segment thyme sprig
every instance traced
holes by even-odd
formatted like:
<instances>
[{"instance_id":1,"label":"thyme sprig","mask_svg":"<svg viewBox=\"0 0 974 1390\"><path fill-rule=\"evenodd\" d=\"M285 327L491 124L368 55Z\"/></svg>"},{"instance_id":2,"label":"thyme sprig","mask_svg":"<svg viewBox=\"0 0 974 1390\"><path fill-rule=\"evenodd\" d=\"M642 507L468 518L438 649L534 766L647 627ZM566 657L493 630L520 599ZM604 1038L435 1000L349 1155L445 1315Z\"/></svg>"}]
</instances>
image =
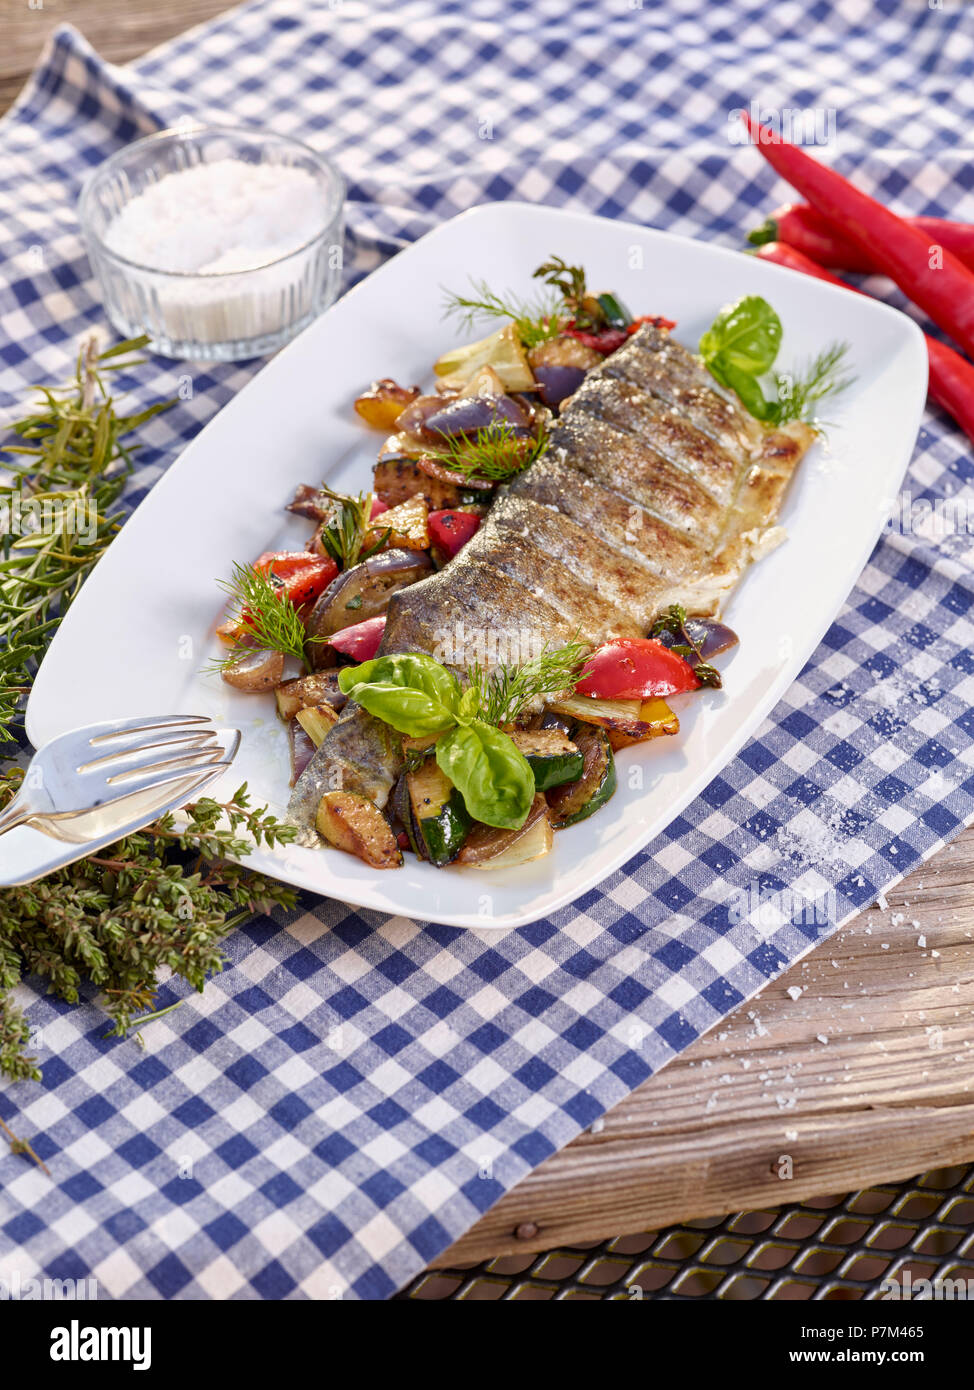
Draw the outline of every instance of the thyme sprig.
<instances>
[{"instance_id":1,"label":"thyme sprig","mask_svg":"<svg viewBox=\"0 0 974 1390\"><path fill-rule=\"evenodd\" d=\"M540 696L560 693L573 688L581 678L590 648L582 642L572 640L557 649L546 644L536 656L522 663L501 664L487 668L476 662L468 671L469 682L478 699L478 717L488 723L500 726L512 723Z\"/></svg>"},{"instance_id":2,"label":"thyme sprig","mask_svg":"<svg viewBox=\"0 0 974 1390\"><path fill-rule=\"evenodd\" d=\"M244 784L226 804L204 798L184 808L185 826L168 814L146 828L35 883L0 892L0 1070L12 1079L40 1079L36 1058L28 1057L29 1034L26 1020L7 993L28 973L47 980L49 991L74 1004L85 979L97 985L116 1036L141 1023L157 992L156 974L164 966L201 992L207 977L223 967L219 944L227 933L256 912L295 906L295 891L229 859L249 852L255 844L289 844L296 831L251 804ZM0 806L10 799L20 781L15 771L0 779Z\"/></svg>"},{"instance_id":3,"label":"thyme sprig","mask_svg":"<svg viewBox=\"0 0 974 1390\"><path fill-rule=\"evenodd\" d=\"M483 280L471 280L471 291L468 295L446 291L444 301L444 316L456 318L466 329L471 329L478 320L484 318L496 318L513 321L518 337L526 349L557 337L561 329L558 297L547 293L528 298L517 296L508 291L497 293Z\"/></svg>"},{"instance_id":4,"label":"thyme sprig","mask_svg":"<svg viewBox=\"0 0 974 1390\"><path fill-rule=\"evenodd\" d=\"M427 456L466 478L497 482L505 482L522 472L546 452L549 438L543 430L532 436L519 435L508 421L495 421L469 437L457 436L445 440L442 447L425 449Z\"/></svg>"}]
</instances>

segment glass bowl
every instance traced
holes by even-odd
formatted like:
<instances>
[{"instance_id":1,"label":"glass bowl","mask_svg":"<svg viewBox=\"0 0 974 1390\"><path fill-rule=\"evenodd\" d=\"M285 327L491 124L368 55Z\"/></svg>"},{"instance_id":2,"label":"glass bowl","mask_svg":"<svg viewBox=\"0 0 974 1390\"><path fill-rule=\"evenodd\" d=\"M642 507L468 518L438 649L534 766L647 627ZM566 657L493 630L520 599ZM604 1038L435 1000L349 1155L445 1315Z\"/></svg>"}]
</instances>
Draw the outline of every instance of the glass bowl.
<instances>
[{"instance_id":1,"label":"glass bowl","mask_svg":"<svg viewBox=\"0 0 974 1390\"><path fill-rule=\"evenodd\" d=\"M79 217L92 266L100 286L105 310L112 324L124 338L148 334L152 349L165 356L197 360L232 361L273 353L303 329L337 297L342 272L342 221L345 187L341 174L314 150L288 137L226 127L202 126L167 130L127 145L94 170L80 192ZM314 177L321 195L321 226L299 246L261 261L261 253L246 253L251 261L244 269L194 270L160 269L120 254L106 243L106 234L121 210L166 175L225 159L302 169ZM240 254L230 246L226 260Z\"/></svg>"}]
</instances>

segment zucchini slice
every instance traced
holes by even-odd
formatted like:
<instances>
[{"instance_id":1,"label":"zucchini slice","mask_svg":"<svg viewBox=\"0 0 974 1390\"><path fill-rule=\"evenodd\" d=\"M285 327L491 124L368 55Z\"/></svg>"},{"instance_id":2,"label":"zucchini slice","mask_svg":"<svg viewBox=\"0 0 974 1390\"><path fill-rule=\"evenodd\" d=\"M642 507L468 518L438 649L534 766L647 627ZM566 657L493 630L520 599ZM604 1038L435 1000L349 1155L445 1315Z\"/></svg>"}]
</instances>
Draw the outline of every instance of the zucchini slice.
<instances>
[{"instance_id":1,"label":"zucchini slice","mask_svg":"<svg viewBox=\"0 0 974 1390\"><path fill-rule=\"evenodd\" d=\"M472 823L460 793L441 770L434 757L428 757L417 767L406 774L412 813L427 856L434 865L441 866L451 862L458 854L470 829Z\"/></svg>"},{"instance_id":2,"label":"zucchini slice","mask_svg":"<svg viewBox=\"0 0 974 1390\"><path fill-rule=\"evenodd\" d=\"M575 781L583 774L584 758L577 745L558 729L535 730L516 730L511 733L512 740L528 762L534 774L536 791L541 792L562 784Z\"/></svg>"},{"instance_id":3,"label":"zucchini slice","mask_svg":"<svg viewBox=\"0 0 974 1390\"><path fill-rule=\"evenodd\" d=\"M357 857L376 869L388 869L402 867L403 859L396 837L381 811L365 797L350 793L334 791L324 794L319 804L315 823L318 831L328 843Z\"/></svg>"},{"instance_id":4,"label":"zucchini slice","mask_svg":"<svg viewBox=\"0 0 974 1390\"><path fill-rule=\"evenodd\" d=\"M529 862L546 854L551 850L554 838L552 828L546 816L540 816L529 828L502 851L494 856L473 865L478 870L510 869Z\"/></svg>"},{"instance_id":5,"label":"zucchini slice","mask_svg":"<svg viewBox=\"0 0 974 1390\"><path fill-rule=\"evenodd\" d=\"M604 805L616 790L616 775L613 753L606 730L595 726L578 730L576 742L584 757L584 771L576 782L553 788L547 795L551 823L556 828L562 828L583 821Z\"/></svg>"}]
</instances>

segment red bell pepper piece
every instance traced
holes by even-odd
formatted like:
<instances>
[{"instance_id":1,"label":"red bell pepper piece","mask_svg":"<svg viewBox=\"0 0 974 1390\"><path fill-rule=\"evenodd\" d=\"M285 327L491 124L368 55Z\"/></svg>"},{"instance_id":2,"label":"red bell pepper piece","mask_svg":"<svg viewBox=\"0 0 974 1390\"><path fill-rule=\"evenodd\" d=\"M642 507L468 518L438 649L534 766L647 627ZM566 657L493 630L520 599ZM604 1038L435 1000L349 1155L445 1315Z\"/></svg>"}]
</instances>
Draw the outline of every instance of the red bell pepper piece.
<instances>
[{"instance_id":1,"label":"red bell pepper piece","mask_svg":"<svg viewBox=\"0 0 974 1390\"><path fill-rule=\"evenodd\" d=\"M572 337L588 347L604 355L608 355L626 342L628 335L628 329L620 328L608 328L596 333L592 333L575 329L572 325L573 321L562 331L568 336Z\"/></svg>"},{"instance_id":2,"label":"red bell pepper piece","mask_svg":"<svg viewBox=\"0 0 974 1390\"><path fill-rule=\"evenodd\" d=\"M352 658L355 662L360 663L371 659L375 656L383 636L386 623L386 615L382 614L342 629L327 639L329 644L337 651Z\"/></svg>"},{"instance_id":3,"label":"red bell pepper piece","mask_svg":"<svg viewBox=\"0 0 974 1390\"><path fill-rule=\"evenodd\" d=\"M745 111L742 116L755 146L776 171L862 252L871 255L877 267L890 278L970 355L974 355L974 274L952 253L944 248L933 265L929 236L853 186L838 173L812 159L802 148L782 141L775 132L754 122Z\"/></svg>"},{"instance_id":4,"label":"red bell pepper piece","mask_svg":"<svg viewBox=\"0 0 974 1390\"><path fill-rule=\"evenodd\" d=\"M379 497L373 497L370 512L370 520L387 511L390 510L389 505Z\"/></svg>"},{"instance_id":5,"label":"red bell pepper piece","mask_svg":"<svg viewBox=\"0 0 974 1390\"><path fill-rule=\"evenodd\" d=\"M644 315L636 318L629 324L626 330L627 335L632 335L642 326L646 324L671 331L677 327L677 322L660 315Z\"/></svg>"},{"instance_id":6,"label":"red bell pepper piece","mask_svg":"<svg viewBox=\"0 0 974 1390\"><path fill-rule=\"evenodd\" d=\"M700 682L691 666L680 656L655 639L647 638L618 638L597 649L587 660L585 673L576 686L576 693L609 700L659 698L700 688Z\"/></svg>"},{"instance_id":7,"label":"red bell pepper piece","mask_svg":"<svg viewBox=\"0 0 974 1390\"><path fill-rule=\"evenodd\" d=\"M820 265L839 270L876 274L879 269L873 255L862 250L837 231L823 215L807 204L787 204L776 210L764 223L749 234L748 240L758 247L770 243L783 243L801 252ZM912 217L903 219L923 232L930 246L941 245L955 254L970 269L974 269L974 225L933 217Z\"/></svg>"},{"instance_id":8,"label":"red bell pepper piece","mask_svg":"<svg viewBox=\"0 0 974 1390\"><path fill-rule=\"evenodd\" d=\"M451 558L471 539L481 525L481 518L475 514L448 509L429 513L428 519L428 530L432 542Z\"/></svg>"},{"instance_id":9,"label":"red bell pepper piece","mask_svg":"<svg viewBox=\"0 0 974 1390\"><path fill-rule=\"evenodd\" d=\"M338 574L338 566L331 557L323 557L307 551L297 552L265 552L257 560L254 567L264 573L275 582L276 587L298 607L317 598Z\"/></svg>"},{"instance_id":10,"label":"red bell pepper piece","mask_svg":"<svg viewBox=\"0 0 974 1390\"><path fill-rule=\"evenodd\" d=\"M938 340L927 336L926 341L929 363L929 393L958 423L970 439L974 442L974 367L959 354ZM856 293L861 293L789 245L773 242L760 245L755 254L760 258L821 279Z\"/></svg>"}]
</instances>

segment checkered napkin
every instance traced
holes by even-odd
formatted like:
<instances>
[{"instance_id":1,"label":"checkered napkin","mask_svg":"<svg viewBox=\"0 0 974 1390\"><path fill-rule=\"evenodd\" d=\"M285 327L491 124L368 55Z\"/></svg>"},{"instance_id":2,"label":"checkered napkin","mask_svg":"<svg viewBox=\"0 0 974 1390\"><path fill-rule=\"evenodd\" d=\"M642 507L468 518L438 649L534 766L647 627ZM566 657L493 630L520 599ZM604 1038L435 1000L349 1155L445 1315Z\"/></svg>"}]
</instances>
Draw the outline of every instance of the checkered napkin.
<instances>
[{"instance_id":1,"label":"checkered napkin","mask_svg":"<svg viewBox=\"0 0 974 1390\"><path fill-rule=\"evenodd\" d=\"M38 997L30 1004L45 1082L4 1088L0 1112L45 1158L51 1177L13 1155L0 1158L0 1277L94 1278L103 1297L385 1297L404 1284L527 1173L974 817L973 551L965 528L944 537L930 508L885 538L814 659L744 751L648 849L552 921L493 937L308 900L291 920L260 920L232 936L229 969L135 1041L106 1041L103 1016ZM74 30L61 28L0 135L1 387L9 404L28 381L63 373L80 333L104 322L79 238L74 206L84 172L130 139L187 116L261 125L301 137L336 159L349 181L350 277L361 275L420 233L478 201L517 198L632 219L732 246L785 192L755 151L730 144L728 112L756 96L764 107L836 110L839 167L901 210L974 218L974 174L962 144L973 120L974 13L905 3L729 3L531 0L409 0L396 6L275 0L242 8L123 69L103 64ZM257 369L251 364L192 369L193 398L151 424L129 500L136 503L188 439ZM968 444L941 414L927 414L907 484L915 503L962 498L972 472ZM132 383L145 400L173 394L184 365L155 361Z\"/></svg>"}]
</instances>

